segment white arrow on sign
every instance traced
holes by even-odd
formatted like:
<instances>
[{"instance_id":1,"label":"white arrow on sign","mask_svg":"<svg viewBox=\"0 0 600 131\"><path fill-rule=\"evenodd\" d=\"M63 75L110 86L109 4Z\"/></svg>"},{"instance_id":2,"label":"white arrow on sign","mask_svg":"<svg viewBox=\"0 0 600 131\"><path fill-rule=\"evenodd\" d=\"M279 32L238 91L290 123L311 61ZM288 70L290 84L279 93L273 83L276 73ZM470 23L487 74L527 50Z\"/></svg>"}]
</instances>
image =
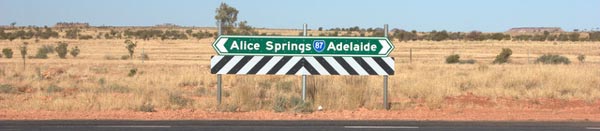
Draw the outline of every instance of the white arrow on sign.
<instances>
[{"instance_id":1,"label":"white arrow on sign","mask_svg":"<svg viewBox=\"0 0 600 131\"><path fill-rule=\"evenodd\" d=\"M381 42L382 48L379 53L380 54L387 54L387 53L390 49L391 47L389 43L388 44L387 40L379 40L380 44Z\"/></svg>"},{"instance_id":2,"label":"white arrow on sign","mask_svg":"<svg viewBox=\"0 0 600 131\"><path fill-rule=\"evenodd\" d=\"M227 41L229 39L227 38L223 38L219 39L219 40L216 45L217 49L221 52L228 52L224 45Z\"/></svg>"}]
</instances>

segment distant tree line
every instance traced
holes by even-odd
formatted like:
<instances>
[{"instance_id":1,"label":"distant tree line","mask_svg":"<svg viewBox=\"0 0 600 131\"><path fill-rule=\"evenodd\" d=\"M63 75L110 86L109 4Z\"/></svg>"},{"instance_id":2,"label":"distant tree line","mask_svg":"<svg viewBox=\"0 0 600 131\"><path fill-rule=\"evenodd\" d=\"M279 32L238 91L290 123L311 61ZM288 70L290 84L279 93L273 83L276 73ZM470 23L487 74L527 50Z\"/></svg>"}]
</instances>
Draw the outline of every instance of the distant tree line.
<instances>
[{"instance_id":1,"label":"distant tree line","mask_svg":"<svg viewBox=\"0 0 600 131\"><path fill-rule=\"evenodd\" d=\"M467 33L463 32L449 32L445 30L439 31L434 30L430 32L418 32L415 30L410 31L410 32L402 30L394 30L393 34L393 38L397 39L400 41L407 41L428 40L432 41L455 40L477 41L490 40L510 40L511 36L507 34L501 33L483 33L479 31L472 31Z\"/></svg>"},{"instance_id":2,"label":"distant tree line","mask_svg":"<svg viewBox=\"0 0 600 131\"><path fill-rule=\"evenodd\" d=\"M28 26L30 27L10 28L0 28L0 40L29 39L46 39L55 38L78 39L84 40L89 39L124 39L122 38L148 40L153 39L168 40L191 39L191 38L200 39L216 37L218 32L200 31L195 31L191 29L181 30L140 29L136 30L129 29L122 31L112 29L107 32L101 32L97 31L96 36L81 34L82 29L76 28L61 28L56 32L53 28L45 27L40 27ZM506 33L484 33L479 31L463 32L452 32L444 30L439 31L435 30L428 32L419 32L415 30L407 31L399 29L392 29L388 37L400 41L438 41L451 40L474 41L494 40L531 41L600 41L600 31L582 32L569 32L551 33L547 31L540 33L522 34L510 35ZM318 28L321 32L315 36L333 36L356 37L382 37L384 33L382 28L362 28L355 26L347 28L333 28L323 31L322 27ZM275 33L270 34L258 32L255 27L250 26L247 21L235 22L234 27L228 29L223 34L232 35L260 35L264 36L268 35L277 36L282 35ZM63 36L59 36L59 32L65 32ZM297 34L302 35L302 31Z\"/></svg>"},{"instance_id":3,"label":"distant tree line","mask_svg":"<svg viewBox=\"0 0 600 131\"><path fill-rule=\"evenodd\" d=\"M158 38L161 40L170 40L187 39L191 37L199 39L208 38L214 36L214 33L211 33L207 31L202 31L194 32L193 30L189 29L184 31L174 30L166 30L166 31L154 29L150 29L146 30L138 30L134 31L130 30L125 30L123 33L124 36L128 38L133 38L147 40ZM111 34L119 34L119 32L115 32L117 33L115 33L107 34L110 38Z\"/></svg>"},{"instance_id":4,"label":"distant tree line","mask_svg":"<svg viewBox=\"0 0 600 131\"><path fill-rule=\"evenodd\" d=\"M37 27L32 26L28 27L14 28L8 29L4 28L0 28L0 40L8 40L21 39L25 40L30 39L46 39L55 38L78 39L82 40L93 39L113 39L132 38L148 40L151 39L172 40L194 38L200 39L212 37L216 35L216 32L201 31L195 32L190 29L185 31L173 30L159 30L155 29L137 30L134 31L130 30L120 31L111 29L109 32L97 32L96 36L90 35L81 34L82 30L78 28L59 28L61 32L65 32L64 36L59 36L59 31L54 31L53 28L45 27ZM250 35L257 35L256 31L252 30ZM251 27L245 27L247 28L254 29Z\"/></svg>"},{"instance_id":5,"label":"distant tree line","mask_svg":"<svg viewBox=\"0 0 600 131\"><path fill-rule=\"evenodd\" d=\"M30 28L22 28L18 30L11 32L6 32L4 28L0 28L0 40L9 40L11 41L15 39L30 39L34 38L37 39L41 39L58 38L59 36L58 32L52 30L52 28L44 27L32 27Z\"/></svg>"},{"instance_id":6,"label":"distant tree line","mask_svg":"<svg viewBox=\"0 0 600 131\"><path fill-rule=\"evenodd\" d=\"M409 31L398 29L392 29L389 35L389 39L396 39L400 41L420 41L424 40L433 41L454 40L475 41L493 40L532 41L600 41L600 31L582 32L570 32L552 33L545 31L541 34L522 34L512 35L504 33L484 33L479 31L463 32L450 32L445 30L439 31L434 30L429 32L418 32L415 30ZM361 28L357 26L353 27L343 28L335 28L327 29L328 32L321 33L317 36L332 36L369 37L379 37L383 36L383 28ZM317 31L324 31L323 27L319 27ZM582 37L582 34L588 34L588 37ZM358 34L354 34L350 32L358 32ZM370 33L370 35L365 35L366 33Z\"/></svg>"},{"instance_id":7,"label":"distant tree line","mask_svg":"<svg viewBox=\"0 0 600 131\"><path fill-rule=\"evenodd\" d=\"M600 31L588 32L567 32L555 33L553 34L546 31L542 34L525 34L511 35L503 33L483 33L479 31L472 31L467 33L463 32L449 32L444 30L440 31L434 30L430 32L418 32L414 30L410 31L410 32L402 30L394 30L392 34L394 39L401 41L411 41L428 40L433 41L454 40L475 41L492 40L496 40L529 41L600 41ZM581 37L581 34L588 34L588 37Z\"/></svg>"}]
</instances>

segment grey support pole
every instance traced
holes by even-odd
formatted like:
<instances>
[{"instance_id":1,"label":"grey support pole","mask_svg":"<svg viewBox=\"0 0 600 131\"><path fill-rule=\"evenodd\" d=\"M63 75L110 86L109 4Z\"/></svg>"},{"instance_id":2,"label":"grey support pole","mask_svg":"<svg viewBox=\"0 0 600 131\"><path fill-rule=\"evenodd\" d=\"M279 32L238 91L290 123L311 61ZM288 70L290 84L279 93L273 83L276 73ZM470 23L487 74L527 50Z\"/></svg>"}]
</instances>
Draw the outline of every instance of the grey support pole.
<instances>
[{"instance_id":1,"label":"grey support pole","mask_svg":"<svg viewBox=\"0 0 600 131\"><path fill-rule=\"evenodd\" d=\"M388 97L388 75L384 75L383 82L383 100L384 108L387 110L389 110ZM384 37L388 38L388 24L385 24L384 27Z\"/></svg>"},{"instance_id":2,"label":"grey support pole","mask_svg":"<svg viewBox=\"0 0 600 131\"><path fill-rule=\"evenodd\" d=\"M218 105L220 105L222 100L222 76L221 74L217 74L217 99ZM217 21L218 27L218 35L220 36L222 33L222 29L221 27L222 25L220 21Z\"/></svg>"},{"instance_id":3,"label":"grey support pole","mask_svg":"<svg viewBox=\"0 0 600 131\"><path fill-rule=\"evenodd\" d=\"M384 86L383 92L384 92L383 98L384 108L387 110L389 110L388 97L388 75L384 75L384 80L383 78Z\"/></svg>"},{"instance_id":4,"label":"grey support pole","mask_svg":"<svg viewBox=\"0 0 600 131\"><path fill-rule=\"evenodd\" d=\"M306 101L306 77L307 77L304 73L302 76L302 99L305 103ZM307 24L304 24L303 27L303 36L307 36Z\"/></svg>"},{"instance_id":5,"label":"grey support pole","mask_svg":"<svg viewBox=\"0 0 600 131\"><path fill-rule=\"evenodd\" d=\"M221 74L217 74L217 100L219 105L221 104L222 92L222 78Z\"/></svg>"},{"instance_id":6,"label":"grey support pole","mask_svg":"<svg viewBox=\"0 0 600 131\"><path fill-rule=\"evenodd\" d=\"M222 35L222 27L221 29L222 24L219 19L218 21L217 19L217 24L218 28L217 26L218 30L218 34L219 36Z\"/></svg>"},{"instance_id":7,"label":"grey support pole","mask_svg":"<svg viewBox=\"0 0 600 131\"><path fill-rule=\"evenodd\" d=\"M307 36L307 24L304 24L303 27L303 36Z\"/></svg>"}]
</instances>

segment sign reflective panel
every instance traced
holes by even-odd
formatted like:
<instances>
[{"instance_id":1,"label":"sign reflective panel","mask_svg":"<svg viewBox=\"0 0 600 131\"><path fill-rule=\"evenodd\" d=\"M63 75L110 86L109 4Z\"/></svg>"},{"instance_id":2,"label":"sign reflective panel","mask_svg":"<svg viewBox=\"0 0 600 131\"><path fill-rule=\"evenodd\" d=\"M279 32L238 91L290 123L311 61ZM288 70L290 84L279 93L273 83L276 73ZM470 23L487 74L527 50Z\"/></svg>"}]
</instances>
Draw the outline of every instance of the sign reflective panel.
<instances>
[{"instance_id":1,"label":"sign reflective panel","mask_svg":"<svg viewBox=\"0 0 600 131\"><path fill-rule=\"evenodd\" d=\"M213 47L219 55L241 55L264 56L347 56L370 57L387 57L394 48L394 47L388 39L384 37L312 37L278 36L232 36L222 35L213 43Z\"/></svg>"}]
</instances>

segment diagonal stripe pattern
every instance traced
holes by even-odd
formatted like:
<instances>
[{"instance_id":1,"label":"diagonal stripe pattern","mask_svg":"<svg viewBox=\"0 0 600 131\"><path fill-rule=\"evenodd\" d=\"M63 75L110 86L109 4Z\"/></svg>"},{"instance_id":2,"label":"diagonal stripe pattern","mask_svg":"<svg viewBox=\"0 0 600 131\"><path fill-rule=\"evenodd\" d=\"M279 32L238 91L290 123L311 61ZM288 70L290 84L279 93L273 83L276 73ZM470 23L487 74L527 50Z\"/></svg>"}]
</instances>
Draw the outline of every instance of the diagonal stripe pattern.
<instances>
[{"instance_id":1,"label":"diagonal stripe pattern","mask_svg":"<svg viewBox=\"0 0 600 131\"><path fill-rule=\"evenodd\" d=\"M295 56L213 56L211 59L211 74L232 74L265 75L394 75L394 61L393 57L333 57L313 56L309 57Z\"/></svg>"}]
</instances>

